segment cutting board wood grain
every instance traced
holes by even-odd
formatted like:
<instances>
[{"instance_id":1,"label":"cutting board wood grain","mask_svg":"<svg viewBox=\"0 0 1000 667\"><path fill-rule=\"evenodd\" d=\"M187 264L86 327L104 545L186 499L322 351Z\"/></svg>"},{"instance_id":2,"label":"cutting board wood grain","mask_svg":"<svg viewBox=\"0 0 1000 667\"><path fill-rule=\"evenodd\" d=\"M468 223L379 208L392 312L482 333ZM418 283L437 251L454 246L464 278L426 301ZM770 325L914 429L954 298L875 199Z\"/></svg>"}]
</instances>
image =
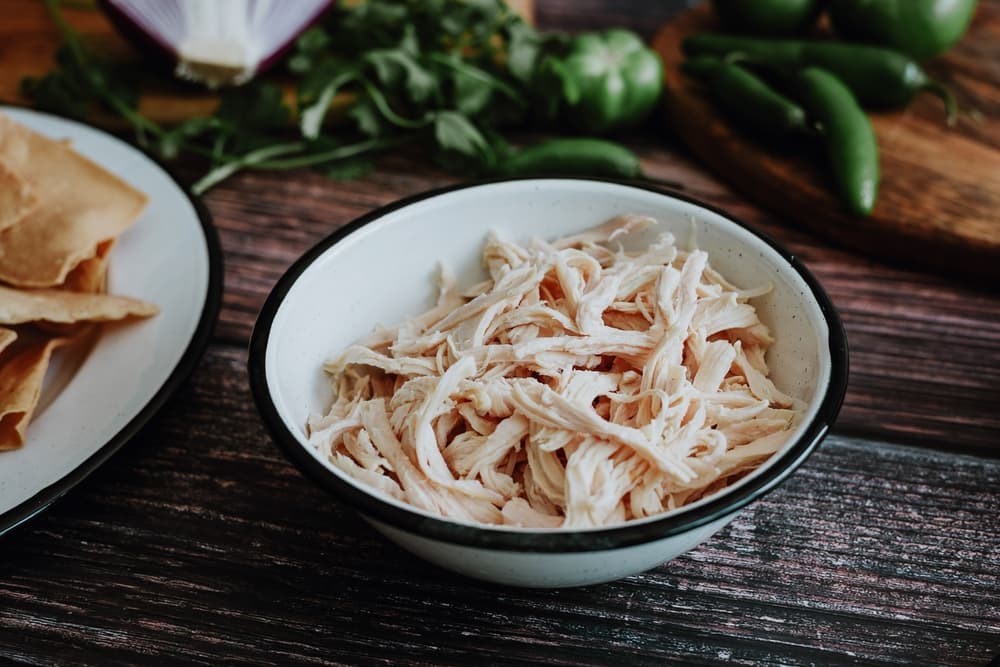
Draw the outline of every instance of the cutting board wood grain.
<instances>
[{"instance_id":1,"label":"cutting board wood grain","mask_svg":"<svg viewBox=\"0 0 1000 667\"><path fill-rule=\"evenodd\" d=\"M0 103L29 104L20 91L20 83L23 77L40 77L52 69L61 40L59 33L40 0L0 0L0 83ZM218 104L218 96L200 86L183 82L165 76L153 79L144 89L138 108L141 114L159 123L169 125L213 113ZM104 15L88 2L65 3L62 14L80 34L86 46L109 61L142 67L146 65L131 47L115 31ZM331 104L331 118L340 118L355 99L349 92L337 96ZM93 124L112 129L121 129L124 123L115 116L97 112L89 119ZM531 22L534 16L534 0L516 0L507 4ZM295 100L294 84L287 82L282 85L286 103L294 109Z\"/></svg>"},{"instance_id":2,"label":"cutting board wood grain","mask_svg":"<svg viewBox=\"0 0 1000 667\"><path fill-rule=\"evenodd\" d=\"M704 5L684 11L659 30L652 43L665 62L668 94L664 107L676 134L706 165L745 194L792 225L805 227L838 243L875 257L985 281L988 289L1000 289L1000 1L981 2L968 34L950 52L924 65L929 72L953 90L964 112L954 127L947 127L941 101L925 93L903 110L869 114L879 141L882 180L879 199L871 218L860 218L847 213L833 193L830 175L819 145L777 146L761 143L736 130L714 107L702 86L681 73L681 41L690 33L718 29L710 9Z\"/></svg>"}]
</instances>

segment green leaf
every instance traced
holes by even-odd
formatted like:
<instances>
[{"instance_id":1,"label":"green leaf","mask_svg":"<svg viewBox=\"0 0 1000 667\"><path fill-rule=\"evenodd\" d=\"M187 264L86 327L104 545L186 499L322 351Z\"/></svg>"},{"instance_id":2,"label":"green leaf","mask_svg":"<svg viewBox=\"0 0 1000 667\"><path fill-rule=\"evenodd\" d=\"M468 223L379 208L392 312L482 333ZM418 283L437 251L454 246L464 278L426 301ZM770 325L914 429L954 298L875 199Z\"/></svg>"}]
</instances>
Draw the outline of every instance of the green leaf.
<instances>
[{"instance_id":1,"label":"green leaf","mask_svg":"<svg viewBox=\"0 0 1000 667\"><path fill-rule=\"evenodd\" d=\"M322 171L329 178L336 181L347 181L359 179L369 174L374 168L374 164L368 157L362 156L340 160L324 167Z\"/></svg>"},{"instance_id":2,"label":"green leaf","mask_svg":"<svg viewBox=\"0 0 1000 667\"><path fill-rule=\"evenodd\" d=\"M391 55L392 51L385 49L369 52L365 57L365 61L372 67L377 81L387 88L394 88L398 87L404 75L403 70Z\"/></svg>"},{"instance_id":3,"label":"green leaf","mask_svg":"<svg viewBox=\"0 0 1000 667\"><path fill-rule=\"evenodd\" d=\"M465 69L453 70L452 77L453 81L456 107L461 113L471 116L476 115L488 105L493 96L493 87L490 82L482 77L472 75Z\"/></svg>"},{"instance_id":4,"label":"green leaf","mask_svg":"<svg viewBox=\"0 0 1000 667\"><path fill-rule=\"evenodd\" d=\"M134 66L127 66L117 65L103 68L105 73L104 86L106 94L131 109L137 109L140 97L141 77L148 83L153 78L146 74L141 74L135 70Z\"/></svg>"},{"instance_id":5,"label":"green leaf","mask_svg":"<svg viewBox=\"0 0 1000 667\"><path fill-rule=\"evenodd\" d=\"M328 57L327 53L331 43L330 35L322 28L317 26L308 30L298 37L296 41L296 53L288 60L288 67L291 72L298 74L307 74L315 69L322 61Z\"/></svg>"},{"instance_id":6,"label":"green leaf","mask_svg":"<svg viewBox=\"0 0 1000 667\"><path fill-rule=\"evenodd\" d=\"M420 45L414 26L407 23L404 27L404 33L397 48L403 53L413 57L419 56L420 52Z\"/></svg>"},{"instance_id":7,"label":"green leaf","mask_svg":"<svg viewBox=\"0 0 1000 667\"><path fill-rule=\"evenodd\" d=\"M366 61L372 66L379 82L390 91L404 85L408 96L415 104L423 104L436 89L437 83L436 78L410 55L398 49L383 49L370 52L366 57Z\"/></svg>"},{"instance_id":8,"label":"green leaf","mask_svg":"<svg viewBox=\"0 0 1000 667\"><path fill-rule=\"evenodd\" d=\"M480 14L482 19L492 19L501 12L507 10L507 6L505 2L498 2L495 0L462 0L464 4Z\"/></svg>"},{"instance_id":9,"label":"green leaf","mask_svg":"<svg viewBox=\"0 0 1000 667\"><path fill-rule=\"evenodd\" d=\"M36 107L42 110L78 119L84 120L91 105L87 95L80 94L80 88L71 79L60 73L52 72L40 78L26 78L21 81L21 93Z\"/></svg>"},{"instance_id":10,"label":"green leaf","mask_svg":"<svg viewBox=\"0 0 1000 667\"><path fill-rule=\"evenodd\" d=\"M513 155L516 151L507 140L494 129L489 128L483 133L491 148L491 152L495 161L499 162L504 160Z\"/></svg>"},{"instance_id":11,"label":"green leaf","mask_svg":"<svg viewBox=\"0 0 1000 667\"><path fill-rule=\"evenodd\" d=\"M455 54L432 53L427 55L428 61L451 70L452 90L456 107L465 114L474 115L483 110L493 98L491 91L500 93L520 107L527 105L524 96L507 82L484 69L465 61Z\"/></svg>"},{"instance_id":12,"label":"green leaf","mask_svg":"<svg viewBox=\"0 0 1000 667\"><path fill-rule=\"evenodd\" d=\"M57 50L55 58L59 71L67 81L83 95L99 100L106 87L106 83L109 77L103 66L97 63L80 61L78 53L67 47L63 46Z\"/></svg>"},{"instance_id":13,"label":"green leaf","mask_svg":"<svg viewBox=\"0 0 1000 667\"><path fill-rule=\"evenodd\" d=\"M175 126L161 135L156 144L157 151L165 159L173 159L179 155L186 142L210 131L217 131L221 125L219 119L214 117L200 117L188 120Z\"/></svg>"},{"instance_id":14,"label":"green leaf","mask_svg":"<svg viewBox=\"0 0 1000 667\"><path fill-rule=\"evenodd\" d=\"M319 53L326 50L330 46L331 42L330 37L322 27L314 26L303 33L296 39L296 47L300 53L310 55Z\"/></svg>"},{"instance_id":15,"label":"green leaf","mask_svg":"<svg viewBox=\"0 0 1000 667\"><path fill-rule=\"evenodd\" d=\"M332 79L337 77L349 70L357 71L357 64L338 57L325 56L314 61L310 69L299 81L297 87L297 98L300 105L312 103L321 95Z\"/></svg>"},{"instance_id":16,"label":"green leaf","mask_svg":"<svg viewBox=\"0 0 1000 667\"><path fill-rule=\"evenodd\" d=\"M489 144L479 130L466 116L454 111L444 111L437 114L434 121L434 133L437 144L441 149L458 153L464 156L485 158L490 152Z\"/></svg>"},{"instance_id":17,"label":"green leaf","mask_svg":"<svg viewBox=\"0 0 1000 667\"><path fill-rule=\"evenodd\" d=\"M307 74L311 69L313 65L313 61L311 57L303 54L293 54L288 61L288 68L292 73L299 74Z\"/></svg>"},{"instance_id":18,"label":"green leaf","mask_svg":"<svg viewBox=\"0 0 1000 667\"><path fill-rule=\"evenodd\" d=\"M517 79L524 82L530 81L533 75L540 50L538 33L529 25L521 20L511 24L508 28L507 57L507 66L512 76Z\"/></svg>"},{"instance_id":19,"label":"green leaf","mask_svg":"<svg viewBox=\"0 0 1000 667\"><path fill-rule=\"evenodd\" d=\"M84 119L92 106L99 105L111 112L119 115L133 127L139 144L146 145L148 131L158 135L162 130L157 124L139 115L135 110L138 98L135 75L120 68L113 68L90 57L83 49L78 36L62 18L55 3L48 7L63 36L64 44L56 53L57 68L41 79L26 79L22 81L22 89L25 95L41 108L73 117Z\"/></svg>"},{"instance_id":20,"label":"green leaf","mask_svg":"<svg viewBox=\"0 0 1000 667\"><path fill-rule=\"evenodd\" d=\"M407 89L410 99L417 104L421 104L428 100L437 90L438 83L436 78L421 66L417 65L415 61L410 60L409 64L405 65L407 72Z\"/></svg>"},{"instance_id":21,"label":"green leaf","mask_svg":"<svg viewBox=\"0 0 1000 667\"><path fill-rule=\"evenodd\" d=\"M325 86L317 97L314 102L302 108L300 114L300 129L304 137L308 139L314 139L319 136L323 121L327 114L332 101L341 88L356 77L356 72L352 67L351 69L343 71L329 79Z\"/></svg>"},{"instance_id":22,"label":"green leaf","mask_svg":"<svg viewBox=\"0 0 1000 667\"><path fill-rule=\"evenodd\" d=\"M264 148L281 138L277 135L287 133L292 113L284 103L281 89L273 84L255 82L244 86L227 90L220 96L220 103L215 115L219 122L219 131L214 141L213 154L218 156L225 154L241 153Z\"/></svg>"},{"instance_id":23,"label":"green leaf","mask_svg":"<svg viewBox=\"0 0 1000 667\"><path fill-rule=\"evenodd\" d=\"M440 27L448 34L456 36L461 35L466 29L466 24L458 16L452 15L444 15L441 20Z\"/></svg>"},{"instance_id":24,"label":"green leaf","mask_svg":"<svg viewBox=\"0 0 1000 667\"><path fill-rule=\"evenodd\" d=\"M357 129L364 134L373 137L382 135L384 130L384 124L380 113L375 105L368 99L362 99L352 107L348 114L357 124Z\"/></svg>"},{"instance_id":25,"label":"green leaf","mask_svg":"<svg viewBox=\"0 0 1000 667\"><path fill-rule=\"evenodd\" d=\"M580 98L581 91L574 76L567 69L562 60L552 56L547 56L539 65L532 85L537 99L537 107L541 112L542 117L551 119L557 116L563 103L569 106L577 104Z\"/></svg>"},{"instance_id":26,"label":"green leaf","mask_svg":"<svg viewBox=\"0 0 1000 667\"><path fill-rule=\"evenodd\" d=\"M271 130L287 127L291 117L290 109L284 104L282 90L277 85L257 82L241 87L227 90L222 94L216 115L221 119L227 121L239 132L251 132L257 130Z\"/></svg>"}]
</instances>

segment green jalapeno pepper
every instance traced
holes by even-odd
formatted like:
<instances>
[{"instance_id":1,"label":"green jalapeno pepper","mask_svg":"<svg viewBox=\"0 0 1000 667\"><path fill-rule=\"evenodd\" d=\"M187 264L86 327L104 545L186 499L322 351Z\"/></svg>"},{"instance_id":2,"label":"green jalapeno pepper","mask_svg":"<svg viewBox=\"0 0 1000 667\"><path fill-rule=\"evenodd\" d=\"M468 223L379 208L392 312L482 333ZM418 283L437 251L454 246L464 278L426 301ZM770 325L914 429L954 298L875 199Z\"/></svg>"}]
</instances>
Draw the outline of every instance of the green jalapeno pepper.
<instances>
[{"instance_id":1,"label":"green jalapeno pepper","mask_svg":"<svg viewBox=\"0 0 1000 667\"><path fill-rule=\"evenodd\" d=\"M817 122L825 140L832 173L842 200L851 212L864 217L870 214L876 202L879 182L879 163L877 141L869 119L857 103L851 91L832 73L816 67L807 67L796 74L794 81L796 98L803 106L809 116Z\"/></svg>"},{"instance_id":2,"label":"green jalapeno pepper","mask_svg":"<svg viewBox=\"0 0 1000 667\"><path fill-rule=\"evenodd\" d=\"M542 142L518 151L498 164L496 174L516 176L545 175L570 175L633 179L640 178L642 174L639 158L630 150L618 144L600 139L584 138L560 138Z\"/></svg>"},{"instance_id":3,"label":"green jalapeno pepper","mask_svg":"<svg viewBox=\"0 0 1000 667\"><path fill-rule=\"evenodd\" d=\"M863 106L883 108L903 106L910 102L917 92L924 90L937 94L945 103L950 123L956 113L955 100L943 86L929 77L916 61L898 52L880 47L825 41L772 40L733 36L714 33L701 33L688 37L682 45L688 55L711 55L724 56L738 52L752 62L789 70L810 66L820 67L834 74L848 87Z\"/></svg>"},{"instance_id":4,"label":"green jalapeno pepper","mask_svg":"<svg viewBox=\"0 0 1000 667\"><path fill-rule=\"evenodd\" d=\"M714 101L733 121L756 133L772 137L780 137L790 134L801 134L810 131L805 112L800 106L780 93L755 74L738 63L712 56L695 56L685 61L682 66L686 73L704 80Z\"/></svg>"}]
</instances>

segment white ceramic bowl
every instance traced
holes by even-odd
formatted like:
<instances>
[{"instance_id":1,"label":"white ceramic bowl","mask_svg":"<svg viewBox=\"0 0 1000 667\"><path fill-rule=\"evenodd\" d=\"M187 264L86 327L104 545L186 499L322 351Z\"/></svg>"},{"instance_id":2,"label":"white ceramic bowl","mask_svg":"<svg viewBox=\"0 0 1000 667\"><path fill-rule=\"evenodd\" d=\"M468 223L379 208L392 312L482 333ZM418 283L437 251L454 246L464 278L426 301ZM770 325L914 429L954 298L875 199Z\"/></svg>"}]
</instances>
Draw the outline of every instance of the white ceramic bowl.
<instances>
[{"instance_id":1,"label":"white ceramic bowl","mask_svg":"<svg viewBox=\"0 0 1000 667\"><path fill-rule=\"evenodd\" d=\"M731 521L739 509L776 486L804 461L825 434L838 413L846 387L848 365L846 339L838 316L819 284L794 257L761 234L707 206L682 197L634 185L584 179L516 179L445 189L412 197L370 213L332 234L297 261L277 284L259 315L250 346L249 369L252 391L265 422L288 457L316 482L350 505L386 537L427 560L465 575L505 584L539 587L575 586L611 580L652 568L696 546ZM726 490L673 512L612 527L584 530L487 527L442 518L395 500L345 476L308 443L304 429L308 414L326 411L332 392L321 368L324 361L380 324L389 325L427 309L434 301L436 267L442 260L457 272L461 284L481 279L480 251L489 229L515 241L535 236L551 238L584 230L621 213L645 214L662 221L657 229L627 239L626 247L646 244L661 230L672 230L681 245L694 245L707 251L713 265L738 286L774 285L771 293L752 302L777 339L767 356L776 385L806 402L808 411L784 448L751 474Z\"/></svg>"}]
</instances>

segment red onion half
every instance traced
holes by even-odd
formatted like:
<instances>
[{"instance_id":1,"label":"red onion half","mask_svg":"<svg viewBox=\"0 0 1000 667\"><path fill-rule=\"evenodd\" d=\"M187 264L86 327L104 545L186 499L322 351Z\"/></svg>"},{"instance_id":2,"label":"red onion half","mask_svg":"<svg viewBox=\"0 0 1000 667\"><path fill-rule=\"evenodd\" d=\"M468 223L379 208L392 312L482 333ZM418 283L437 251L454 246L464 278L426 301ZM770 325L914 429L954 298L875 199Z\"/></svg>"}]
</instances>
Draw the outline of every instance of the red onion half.
<instances>
[{"instance_id":1,"label":"red onion half","mask_svg":"<svg viewBox=\"0 0 1000 667\"><path fill-rule=\"evenodd\" d=\"M141 47L152 47L155 52L172 61L176 76L201 82L212 88L243 83L270 66L292 45L296 37L313 23L330 4L331 0L100 0L101 5L124 35Z\"/></svg>"}]
</instances>

